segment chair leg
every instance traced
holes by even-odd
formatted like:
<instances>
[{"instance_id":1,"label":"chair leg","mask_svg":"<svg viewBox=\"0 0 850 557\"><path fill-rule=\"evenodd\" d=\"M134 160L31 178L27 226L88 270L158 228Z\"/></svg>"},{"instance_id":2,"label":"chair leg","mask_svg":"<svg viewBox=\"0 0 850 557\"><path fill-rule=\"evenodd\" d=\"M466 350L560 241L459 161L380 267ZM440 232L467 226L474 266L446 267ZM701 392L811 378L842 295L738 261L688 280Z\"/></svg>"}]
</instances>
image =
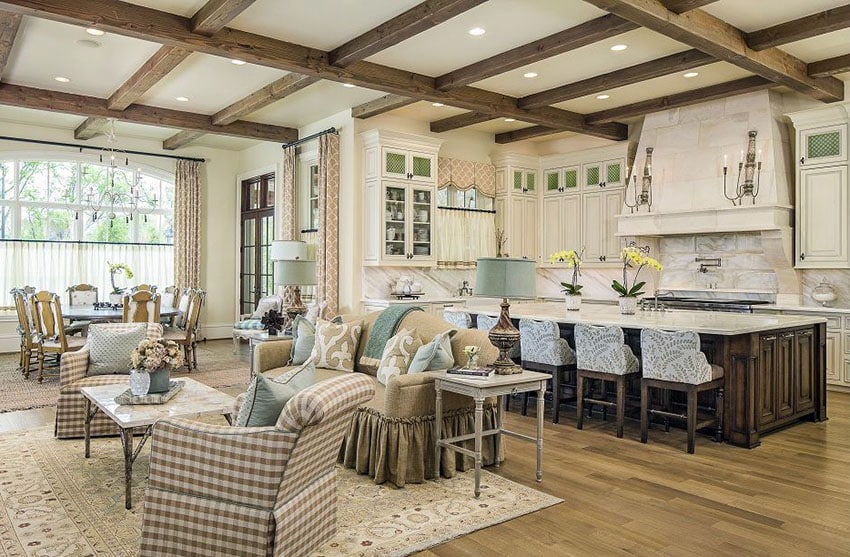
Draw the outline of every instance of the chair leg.
<instances>
[{"instance_id":1,"label":"chair leg","mask_svg":"<svg viewBox=\"0 0 850 557\"><path fill-rule=\"evenodd\" d=\"M30 349L26 349L22 355L23 361L22 368L22 372L25 379L29 380L31 361L31 353Z\"/></svg>"},{"instance_id":2,"label":"chair leg","mask_svg":"<svg viewBox=\"0 0 850 557\"><path fill-rule=\"evenodd\" d=\"M662 398L663 410L666 412L670 412L670 406L671 408L670 399L670 389L662 389ZM664 416L664 424L665 432L668 433L670 432L670 422L668 417Z\"/></svg>"},{"instance_id":3,"label":"chair leg","mask_svg":"<svg viewBox=\"0 0 850 557\"><path fill-rule=\"evenodd\" d=\"M715 434L715 441L719 443L723 441L724 403L724 387L720 387L716 389L716 416L717 424Z\"/></svg>"},{"instance_id":4,"label":"chair leg","mask_svg":"<svg viewBox=\"0 0 850 557\"><path fill-rule=\"evenodd\" d=\"M647 443L649 421L648 423L649 385L643 380L641 380L641 443Z\"/></svg>"},{"instance_id":5,"label":"chair leg","mask_svg":"<svg viewBox=\"0 0 850 557\"><path fill-rule=\"evenodd\" d=\"M44 357L44 352L40 350L38 356L38 371L37 382L42 383L43 381Z\"/></svg>"},{"instance_id":6,"label":"chair leg","mask_svg":"<svg viewBox=\"0 0 850 557\"><path fill-rule=\"evenodd\" d=\"M553 411L553 417L552 422L555 424L559 423L560 395L561 397L560 374L557 368L556 368L552 376L552 389Z\"/></svg>"},{"instance_id":7,"label":"chair leg","mask_svg":"<svg viewBox=\"0 0 850 557\"><path fill-rule=\"evenodd\" d=\"M607 383L604 379L600 381L601 385L601 399L606 401L608 400L607 393ZM608 406L603 404L602 409L603 421L607 421Z\"/></svg>"},{"instance_id":8,"label":"chair leg","mask_svg":"<svg viewBox=\"0 0 850 557\"><path fill-rule=\"evenodd\" d=\"M234 355L238 353L239 345L239 340L235 334L233 336L233 353Z\"/></svg>"},{"instance_id":9,"label":"chair leg","mask_svg":"<svg viewBox=\"0 0 850 557\"><path fill-rule=\"evenodd\" d=\"M197 368L197 359L196 342L192 340L192 351L193 369L196 370Z\"/></svg>"},{"instance_id":10,"label":"chair leg","mask_svg":"<svg viewBox=\"0 0 850 557\"><path fill-rule=\"evenodd\" d=\"M578 371L576 381L576 387L577 419L576 426L580 431L583 427L584 412L584 376Z\"/></svg>"},{"instance_id":11,"label":"chair leg","mask_svg":"<svg viewBox=\"0 0 850 557\"><path fill-rule=\"evenodd\" d=\"M687 443L687 451L690 455L694 453L695 445L695 439L697 415L697 393L696 388L690 386L687 392L687 434L688 438Z\"/></svg>"},{"instance_id":12,"label":"chair leg","mask_svg":"<svg viewBox=\"0 0 850 557\"><path fill-rule=\"evenodd\" d=\"M623 438L625 402L625 376L618 376L616 382L616 416L617 438Z\"/></svg>"}]
</instances>

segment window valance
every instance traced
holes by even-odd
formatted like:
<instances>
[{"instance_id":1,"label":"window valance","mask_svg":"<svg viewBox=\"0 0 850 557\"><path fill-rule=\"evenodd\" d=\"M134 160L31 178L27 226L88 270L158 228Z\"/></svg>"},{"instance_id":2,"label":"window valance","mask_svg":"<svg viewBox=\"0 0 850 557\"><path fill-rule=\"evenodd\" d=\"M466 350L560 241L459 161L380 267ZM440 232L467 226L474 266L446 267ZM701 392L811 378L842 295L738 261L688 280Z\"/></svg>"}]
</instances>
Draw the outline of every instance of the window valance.
<instances>
[{"instance_id":1,"label":"window valance","mask_svg":"<svg viewBox=\"0 0 850 557\"><path fill-rule=\"evenodd\" d=\"M495 197L495 166L491 164L442 157L438 158L438 188L453 184L458 190L464 191L474 187L482 194L491 197Z\"/></svg>"}]
</instances>

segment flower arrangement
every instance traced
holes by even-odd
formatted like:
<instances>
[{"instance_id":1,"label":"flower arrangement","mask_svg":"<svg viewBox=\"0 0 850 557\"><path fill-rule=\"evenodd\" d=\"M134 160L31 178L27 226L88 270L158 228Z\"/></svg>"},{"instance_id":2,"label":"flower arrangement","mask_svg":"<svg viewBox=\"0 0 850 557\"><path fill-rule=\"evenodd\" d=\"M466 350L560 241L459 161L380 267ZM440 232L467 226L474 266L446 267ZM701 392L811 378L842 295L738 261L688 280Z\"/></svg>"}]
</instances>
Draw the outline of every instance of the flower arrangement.
<instances>
[{"instance_id":1,"label":"flower arrangement","mask_svg":"<svg viewBox=\"0 0 850 557\"><path fill-rule=\"evenodd\" d=\"M263 315L260 321L267 329L269 335L276 336L280 330L284 329L285 321L284 316L279 312L277 310L271 309Z\"/></svg>"},{"instance_id":2,"label":"flower arrangement","mask_svg":"<svg viewBox=\"0 0 850 557\"><path fill-rule=\"evenodd\" d=\"M123 291L115 285L115 278L116 274L123 273L126 278L129 279L133 278L134 274L128 265L123 263L113 263L107 262L108 264L112 289L112 294L119 294Z\"/></svg>"},{"instance_id":3,"label":"flower arrangement","mask_svg":"<svg viewBox=\"0 0 850 557\"><path fill-rule=\"evenodd\" d=\"M636 297L645 293L641 290L645 284L645 281L638 282L637 279L641 270L647 265L659 271L662 269L661 264L655 259L648 255L649 247L641 247L631 244L621 250L620 257L623 262L623 283L613 280L611 288L622 297ZM628 268L636 268L630 287L628 277Z\"/></svg>"},{"instance_id":4,"label":"flower arrangement","mask_svg":"<svg viewBox=\"0 0 850 557\"><path fill-rule=\"evenodd\" d=\"M476 345L468 345L464 347L463 351L467 358L467 367L474 368L477 363L477 359L480 352L480 347Z\"/></svg>"},{"instance_id":5,"label":"flower arrangement","mask_svg":"<svg viewBox=\"0 0 850 557\"><path fill-rule=\"evenodd\" d=\"M549 257L549 263L564 262L569 267L573 269L571 282L561 282L562 292L568 295L581 296L582 285L578 284L578 277L581 276L580 268L582 263L581 254L573 250L565 250L552 253Z\"/></svg>"},{"instance_id":6,"label":"flower arrangement","mask_svg":"<svg viewBox=\"0 0 850 557\"><path fill-rule=\"evenodd\" d=\"M168 368L172 369L183 365L183 357L178 345L174 341L162 339L155 340L149 339L145 339L139 343L138 347L134 349L131 355L131 362L134 369L143 369L150 372L160 369Z\"/></svg>"}]
</instances>

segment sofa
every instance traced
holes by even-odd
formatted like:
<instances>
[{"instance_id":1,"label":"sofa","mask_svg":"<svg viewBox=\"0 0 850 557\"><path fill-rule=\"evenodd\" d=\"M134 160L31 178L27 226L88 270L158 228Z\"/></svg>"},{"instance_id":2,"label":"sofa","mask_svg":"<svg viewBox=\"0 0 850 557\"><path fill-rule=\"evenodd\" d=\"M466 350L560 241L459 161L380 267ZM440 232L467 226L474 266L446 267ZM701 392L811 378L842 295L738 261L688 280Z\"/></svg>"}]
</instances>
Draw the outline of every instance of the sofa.
<instances>
[{"instance_id":1,"label":"sofa","mask_svg":"<svg viewBox=\"0 0 850 557\"><path fill-rule=\"evenodd\" d=\"M370 329L381 312L357 316L344 316L344 321L364 321L355 361L355 373L367 374L374 382L376 394L371 401L358 407L347 430L339 457L341 464L372 477L378 485L388 481L401 488L408 483L420 483L437 477L435 466L435 390L433 378L428 372L390 377L385 387L376 380L376 369L359 364L370 334ZM442 431L446 437L474 432L474 404L470 397L444 391ZM254 370L274 378L293 368L287 366L292 348L292 340L258 344L254 353ZM479 364L486 365L496 361L499 352L490 343L485 332L472 329L459 329L450 342L455 362L464 363L463 347L474 344L480 347ZM440 318L421 311L412 311L401 320L397 330L415 328L424 344L440 333L456 327ZM440 473L443 477L452 477L456 471L474 467L473 458L441 448ZM484 408L484 430L491 429L496 425L496 399L487 399ZM483 439L483 465L494 464L496 456L494 436ZM315 382L348 372L317 368Z\"/></svg>"}]
</instances>

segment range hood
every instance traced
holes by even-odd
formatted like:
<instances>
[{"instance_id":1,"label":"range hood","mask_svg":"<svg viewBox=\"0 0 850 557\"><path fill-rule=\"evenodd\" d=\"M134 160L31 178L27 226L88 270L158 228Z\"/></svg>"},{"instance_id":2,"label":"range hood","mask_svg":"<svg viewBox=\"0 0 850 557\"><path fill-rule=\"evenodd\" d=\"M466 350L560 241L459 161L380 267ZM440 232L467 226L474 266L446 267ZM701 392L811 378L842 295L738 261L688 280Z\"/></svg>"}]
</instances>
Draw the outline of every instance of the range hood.
<instances>
[{"instance_id":1,"label":"range hood","mask_svg":"<svg viewBox=\"0 0 850 557\"><path fill-rule=\"evenodd\" d=\"M746 205L739 207L704 209L691 209L679 211L626 213L617 216L617 235L651 237L677 235L709 234L729 232L756 232L789 230L793 225L793 208L789 206L771 205L764 206L756 205Z\"/></svg>"}]
</instances>

